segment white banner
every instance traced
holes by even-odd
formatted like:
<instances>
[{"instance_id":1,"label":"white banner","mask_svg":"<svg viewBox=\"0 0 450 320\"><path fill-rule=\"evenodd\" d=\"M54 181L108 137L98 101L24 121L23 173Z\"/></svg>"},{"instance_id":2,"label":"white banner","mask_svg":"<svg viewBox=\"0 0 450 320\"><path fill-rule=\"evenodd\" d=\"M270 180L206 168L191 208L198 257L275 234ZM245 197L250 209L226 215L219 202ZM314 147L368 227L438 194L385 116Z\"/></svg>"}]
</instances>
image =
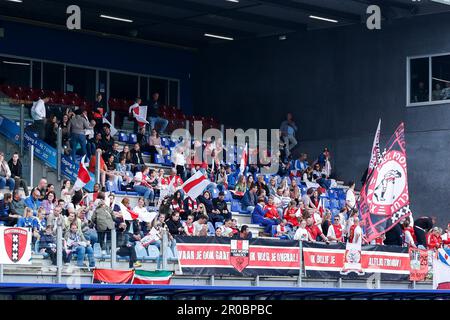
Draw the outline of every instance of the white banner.
<instances>
[{"instance_id":1,"label":"white banner","mask_svg":"<svg viewBox=\"0 0 450 320\"><path fill-rule=\"evenodd\" d=\"M27 228L11 227L0 227L0 264L31 264L31 241L32 235L31 231Z\"/></svg>"}]
</instances>

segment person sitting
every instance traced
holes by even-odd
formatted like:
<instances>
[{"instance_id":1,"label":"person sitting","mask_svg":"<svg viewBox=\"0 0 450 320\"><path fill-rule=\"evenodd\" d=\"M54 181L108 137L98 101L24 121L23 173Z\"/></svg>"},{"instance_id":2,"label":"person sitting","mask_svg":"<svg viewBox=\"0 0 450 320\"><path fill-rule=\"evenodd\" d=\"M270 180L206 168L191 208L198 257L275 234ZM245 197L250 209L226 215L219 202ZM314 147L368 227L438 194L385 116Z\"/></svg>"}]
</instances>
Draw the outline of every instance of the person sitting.
<instances>
[{"instance_id":1,"label":"person sitting","mask_svg":"<svg viewBox=\"0 0 450 320\"><path fill-rule=\"evenodd\" d=\"M42 202L42 206L45 210L45 215L47 216L51 213L52 213L54 208L57 206L57 201L56 196L54 192L49 192L46 196Z\"/></svg>"},{"instance_id":2,"label":"person sitting","mask_svg":"<svg viewBox=\"0 0 450 320\"><path fill-rule=\"evenodd\" d=\"M184 212L181 216L181 217L184 221L190 215L192 215L195 219L199 213L199 206L197 201L188 196L184 199Z\"/></svg>"},{"instance_id":3,"label":"person sitting","mask_svg":"<svg viewBox=\"0 0 450 320\"><path fill-rule=\"evenodd\" d=\"M245 193L241 203L242 204L242 208L246 210L246 211L253 212L258 201L257 194L258 188L256 184L252 184L247 192Z\"/></svg>"},{"instance_id":4,"label":"person sitting","mask_svg":"<svg viewBox=\"0 0 450 320\"><path fill-rule=\"evenodd\" d=\"M257 205L255 206L253 211L252 214L252 223L258 224L262 226L264 226L266 235L270 236L272 232L272 227L273 225L277 225L277 222L271 219L265 218L266 214L269 210L264 210L265 204L264 199L263 197L259 197L257 201Z\"/></svg>"},{"instance_id":5,"label":"person sitting","mask_svg":"<svg viewBox=\"0 0 450 320\"><path fill-rule=\"evenodd\" d=\"M87 254L89 262L89 267L91 268L95 267L94 253L89 241L86 240L84 236L78 228L77 223L71 223L70 230L65 233L65 238L67 245L67 247L70 251L68 258L69 262L74 252L77 256L77 267L84 267L84 263L85 255Z\"/></svg>"},{"instance_id":6,"label":"person sitting","mask_svg":"<svg viewBox=\"0 0 450 320\"><path fill-rule=\"evenodd\" d=\"M265 205L264 210L268 212L265 214L265 218L273 220L278 223L281 221L280 217L278 213L278 210L275 204L274 203L274 199L271 195L268 199L268 203Z\"/></svg>"},{"instance_id":7,"label":"person sitting","mask_svg":"<svg viewBox=\"0 0 450 320\"><path fill-rule=\"evenodd\" d=\"M222 215L224 218L225 219L231 219L231 212L228 211L228 207L226 201L225 203L224 197L225 195L223 191L219 192L219 193L217 198L213 199L213 204L214 208L213 213Z\"/></svg>"},{"instance_id":8,"label":"person sitting","mask_svg":"<svg viewBox=\"0 0 450 320\"><path fill-rule=\"evenodd\" d=\"M133 174L129 171L129 167L126 163L126 158L122 156L119 160L119 163L116 164L115 170L118 180L118 184L119 192L123 188L127 186L132 182L133 178Z\"/></svg>"},{"instance_id":9,"label":"person sitting","mask_svg":"<svg viewBox=\"0 0 450 320\"><path fill-rule=\"evenodd\" d=\"M154 164L155 160L155 155L156 153L163 157L169 153L167 149L166 148L162 146L161 139L156 129L151 129L151 134L148 139L149 150L151 154L151 160Z\"/></svg>"},{"instance_id":10,"label":"person sitting","mask_svg":"<svg viewBox=\"0 0 450 320\"><path fill-rule=\"evenodd\" d=\"M319 236L324 242L329 243L328 239L323 233L319 227L315 224L313 219L310 215L306 220L307 224L306 229L312 242L318 241L317 240Z\"/></svg>"},{"instance_id":11,"label":"person sitting","mask_svg":"<svg viewBox=\"0 0 450 320\"><path fill-rule=\"evenodd\" d=\"M242 226L239 233L237 233L232 237L235 239L249 240L252 239L252 234L250 230L248 225L242 225Z\"/></svg>"},{"instance_id":12,"label":"person sitting","mask_svg":"<svg viewBox=\"0 0 450 320\"><path fill-rule=\"evenodd\" d=\"M180 221L180 216L179 212L174 211L173 213L172 211L171 217L166 223L170 233L172 236L179 235L183 235L184 233L184 228Z\"/></svg>"},{"instance_id":13,"label":"person sitting","mask_svg":"<svg viewBox=\"0 0 450 320\"><path fill-rule=\"evenodd\" d=\"M145 164L140 147L139 143L136 143L131 151L131 164L132 172L136 173L137 172L142 169L143 166L145 166Z\"/></svg>"},{"instance_id":14,"label":"person sitting","mask_svg":"<svg viewBox=\"0 0 450 320\"><path fill-rule=\"evenodd\" d=\"M180 216L185 214L184 207L184 205L182 195L180 190L177 190L174 194L171 202L171 206L172 212L176 212L180 214Z\"/></svg>"},{"instance_id":15,"label":"person sitting","mask_svg":"<svg viewBox=\"0 0 450 320\"><path fill-rule=\"evenodd\" d=\"M11 177L15 180L15 189L22 187L27 198L29 196L29 192L26 180L22 178L22 164L19 158L19 155L16 151L8 162L8 165L10 169L11 173Z\"/></svg>"},{"instance_id":16,"label":"person sitting","mask_svg":"<svg viewBox=\"0 0 450 320\"><path fill-rule=\"evenodd\" d=\"M117 232L116 238L117 237L116 243L117 249L117 255L121 257L129 257L129 268L137 268L143 265L137 261L137 257L135 248L131 241L130 242L130 237L127 231L127 225L124 221L118 225Z\"/></svg>"},{"instance_id":17,"label":"person sitting","mask_svg":"<svg viewBox=\"0 0 450 320\"><path fill-rule=\"evenodd\" d=\"M198 220L193 223L194 227L194 236L207 236L208 234L208 228L207 226L208 216L204 214L200 216Z\"/></svg>"},{"instance_id":18,"label":"person sitting","mask_svg":"<svg viewBox=\"0 0 450 320\"><path fill-rule=\"evenodd\" d=\"M24 200L25 206L32 209L33 214L36 215L37 213L38 208L41 206L40 195L41 197L41 192L36 188L34 189L33 189L30 196Z\"/></svg>"},{"instance_id":19,"label":"person sitting","mask_svg":"<svg viewBox=\"0 0 450 320\"><path fill-rule=\"evenodd\" d=\"M26 205L25 205L24 201L20 195L20 192L17 188L13 193L13 199L11 203L11 212L20 216L23 216Z\"/></svg>"},{"instance_id":20,"label":"person sitting","mask_svg":"<svg viewBox=\"0 0 450 320\"><path fill-rule=\"evenodd\" d=\"M152 94L152 99L149 105L149 122L152 129L156 129L156 125L160 125L161 126L160 133L164 133L166 129L168 124L168 120L165 119L160 117L159 114L160 103L159 102L159 94L160 93L156 92Z\"/></svg>"},{"instance_id":21,"label":"person sitting","mask_svg":"<svg viewBox=\"0 0 450 320\"><path fill-rule=\"evenodd\" d=\"M299 220L301 213L301 209L297 208L297 204L295 200L291 200L287 208L285 209L283 218L287 220L288 225L290 225L292 229L299 226Z\"/></svg>"},{"instance_id":22,"label":"person sitting","mask_svg":"<svg viewBox=\"0 0 450 320\"><path fill-rule=\"evenodd\" d=\"M138 171L135 175L134 180L134 184L133 188L140 196L144 196L145 199L148 199L149 203L155 202L154 201L154 191L148 176L149 172L150 169L146 166L145 165L141 167L141 171Z\"/></svg>"},{"instance_id":23,"label":"person sitting","mask_svg":"<svg viewBox=\"0 0 450 320\"><path fill-rule=\"evenodd\" d=\"M7 186L8 186L10 191L12 192L14 190L15 186L15 181L13 177L11 177L11 172L10 168L8 164L4 159L4 153L0 151L0 189L4 189L6 185Z\"/></svg>"},{"instance_id":24,"label":"person sitting","mask_svg":"<svg viewBox=\"0 0 450 320\"><path fill-rule=\"evenodd\" d=\"M212 201L210 192L206 190L204 193L197 198L201 204L202 203L205 206L209 220L209 222L213 225L214 229L219 226L222 225L224 219L222 215L219 214L217 210L214 209L214 206Z\"/></svg>"},{"instance_id":25,"label":"person sitting","mask_svg":"<svg viewBox=\"0 0 450 320\"><path fill-rule=\"evenodd\" d=\"M312 241L312 240L309 233L306 228L307 223L305 219L302 219L299 224L299 226L296 231L294 236L294 240L301 241Z\"/></svg>"},{"instance_id":26,"label":"person sitting","mask_svg":"<svg viewBox=\"0 0 450 320\"><path fill-rule=\"evenodd\" d=\"M340 215L335 215L333 219L333 224L328 228L327 235L328 240L335 243L338 242L344 242L344 233L340 219Z\"/></svg>"},{"instance_id":27,"label":"person sitting","mask_svg":"<svg viewBox=\"0 0 450 320\"><path fill-rule=\"evenodd\" d=\"M189 236L193 236L194 234L194 216L192 215L188 215L185 222L183 223L184 233L185 235Z\"/></svg>"},{"instance_id":28,"label":"person sitting","mask_svg":"<svg viewBox=\"0 0 450 320\"><path fill-rule=\"evenodd\" d=\"M441 232L439 228L437 227L433 227L429 233L428 233L426 238L427 242L427 249L430 250L437 250L442 247L443 243L441 236Z\"/></svg>"},{"instance_id":29,"label":"person sitting","mask_svg":"<svg viewBox=\"0 0 450 320\"><path fill-rule=\"evenodd\" d=\"M281 239L290 239L290 234L289 236L290 229L287 225L287 221L286 219L282 219L278 225L277 224L276 232L275 236Z\"/></svg>"}]
</instances>

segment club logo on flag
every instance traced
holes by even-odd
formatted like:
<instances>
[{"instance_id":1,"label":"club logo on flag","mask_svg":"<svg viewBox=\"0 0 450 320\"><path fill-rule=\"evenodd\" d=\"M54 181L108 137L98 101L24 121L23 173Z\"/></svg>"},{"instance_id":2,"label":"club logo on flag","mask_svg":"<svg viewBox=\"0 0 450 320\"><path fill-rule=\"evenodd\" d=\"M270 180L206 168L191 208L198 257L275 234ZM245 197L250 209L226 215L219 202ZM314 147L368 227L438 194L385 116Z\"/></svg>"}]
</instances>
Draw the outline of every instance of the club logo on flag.
<instances>
[{"instance_id":1,"label":"club logo on flag","mask_svg":"<svg viewBox=\"0 0 450 320\"><path fill-rule=\"evenodd\" d=\"M28 233L26 230L19 228L7 228L4 232L4 243L7 254L10 260L14 263L19 262L22 258L25 252L27 244L28 237Z\"/></svg>"},{"instance_id":2,"label":"club logo on flag","mask_svg":"<svg viewBox=\"0 0 450 320\"><path fill-rule=\"evenodd\" d=\"M359 275L363 275L365 274L362 268L361 261L361 244L347 243L345 252L344 257L344 268L339 272L341 273L339 274L346 275L352 272L356 273Z\"/></svg>"},{"instance_id":3,"label":"club logo on flag","mask_svg":"<svg viewBox=\"0 0 450 320\"><path fill-rule=\"evenodd\" d=\"M249 264L249 241L247 240L231 240L230 247L230 263L237 271L242 272Z\"/></svg>"}]
</instances>

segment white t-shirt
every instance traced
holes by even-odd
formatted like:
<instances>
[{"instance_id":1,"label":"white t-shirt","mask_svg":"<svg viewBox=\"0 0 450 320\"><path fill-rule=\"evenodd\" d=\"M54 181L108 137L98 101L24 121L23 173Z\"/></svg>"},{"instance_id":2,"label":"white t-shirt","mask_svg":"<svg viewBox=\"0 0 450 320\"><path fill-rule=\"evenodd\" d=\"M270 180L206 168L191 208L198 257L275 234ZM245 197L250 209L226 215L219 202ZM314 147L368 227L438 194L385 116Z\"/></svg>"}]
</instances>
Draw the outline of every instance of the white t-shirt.
<instances>
[{"instance_id":1,"label":"white t-shirt","mask_svg":"<svg viewBox=\"0 0 450 320\"><path fill-rule=\"evenodd\" d=\"M196 221L193 223L194 227L194 235L197 236L198 236L201 231L204 227L204 225L206 229L207 228L206 224L201 224L197 221Z\"/></svg>"},{"instance_id":2,"label":"white t-shirt","mask_svg":"<svg viewBox=\"0 0 450 320\"><path fill-rule=\"evenodd\" d=\"M359 225L355 227L354 231L354 235L352 241L352 243L361 245L362 241L362 230L360 226Z\"/></svg>"},{"instance_id":3,"label":"white t-shirt","mask_svg":"<svg viewBox=\"0 0 450 320\"><path fill-rule=\"evenodd\" d=\"M356 204L356 200L354 191L352 189L348 189L346 195L346 203L350 208L354 208Z\"/></svg>"},{"instance_id":4,"label":"white t-shirt","mask_svg":"<svg viewBox=\"0 0 450 320\"><path fill-rule=\"evenodd\" d=\"M307 230L302 228L298 228L294 236L294 240L308 241L308 234Z\"/></svg>"},{"instance_id":5,"label":"white t-shirt","mask_svg":"<svg viewBox=\"0 0 450 320\"><path fill-rule=\"evenodd\" d=\"M34 120L42 120L46 118L46 113L45 104L43 100L41 99L40 98L37 102L33 103L33 105L31 109L32 116Z\"/></svg>"}]
</instances>

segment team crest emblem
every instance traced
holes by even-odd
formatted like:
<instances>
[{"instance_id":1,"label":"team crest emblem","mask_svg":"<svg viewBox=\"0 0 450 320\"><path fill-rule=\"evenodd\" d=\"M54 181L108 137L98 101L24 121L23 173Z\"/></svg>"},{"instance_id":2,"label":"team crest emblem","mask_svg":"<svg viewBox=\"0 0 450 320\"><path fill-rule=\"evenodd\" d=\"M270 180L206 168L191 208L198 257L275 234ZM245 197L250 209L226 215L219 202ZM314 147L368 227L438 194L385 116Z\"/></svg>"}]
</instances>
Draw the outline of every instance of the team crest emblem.
<instances>
[{"instance_id":1,"label":"team crest emblem","mask_svg":"<svg viewBox=\"0 0 450 320\"><path fill-rule=\"evenodd\" d=\"M249 241L247 240L231 240L230 247L230 262L233 267L240 272L242 272L249 264Z\"/></svg>"},{"instance_id":2,"label":"team crest emblem","mask_svg":"<svg viewBox=\"0 0 450 320\"><path fill-rule=\"evenodd\" d=\"M359 275L364 275L364 271L362 270L361 259L361 245L351 243L347 243L347 244L344 256L344 267L341 271L340 273L344 275L346 275L352 272L356 273Z\"/></svg>"},{"instance_id":3,"label":"team crest emblem","mask_svg":"<svg viewBox=\"0 0 450 320\"><path fill-rule=\"evenodd\" d=\"M28 240L28 233L26 230L19 228L6 228L4 232L4 243L7 254L10 260L14 263L16 263L20 261L25 253Z\"/></svg>"},{"instance_id":4,"label":"team crest emblem","mask_svg":"<svg viewBox=\"0 0 450 320\"><path fill-rule=\"evenodd\" d=\"M390 215L409 203L407 181L406 158L405 154L403 152L395 151L389 151L384 157L382 162L376 169L373 176L370 180L368 189L367 200L370 212L376 215Z\"/></svg>"}]
</instances>

